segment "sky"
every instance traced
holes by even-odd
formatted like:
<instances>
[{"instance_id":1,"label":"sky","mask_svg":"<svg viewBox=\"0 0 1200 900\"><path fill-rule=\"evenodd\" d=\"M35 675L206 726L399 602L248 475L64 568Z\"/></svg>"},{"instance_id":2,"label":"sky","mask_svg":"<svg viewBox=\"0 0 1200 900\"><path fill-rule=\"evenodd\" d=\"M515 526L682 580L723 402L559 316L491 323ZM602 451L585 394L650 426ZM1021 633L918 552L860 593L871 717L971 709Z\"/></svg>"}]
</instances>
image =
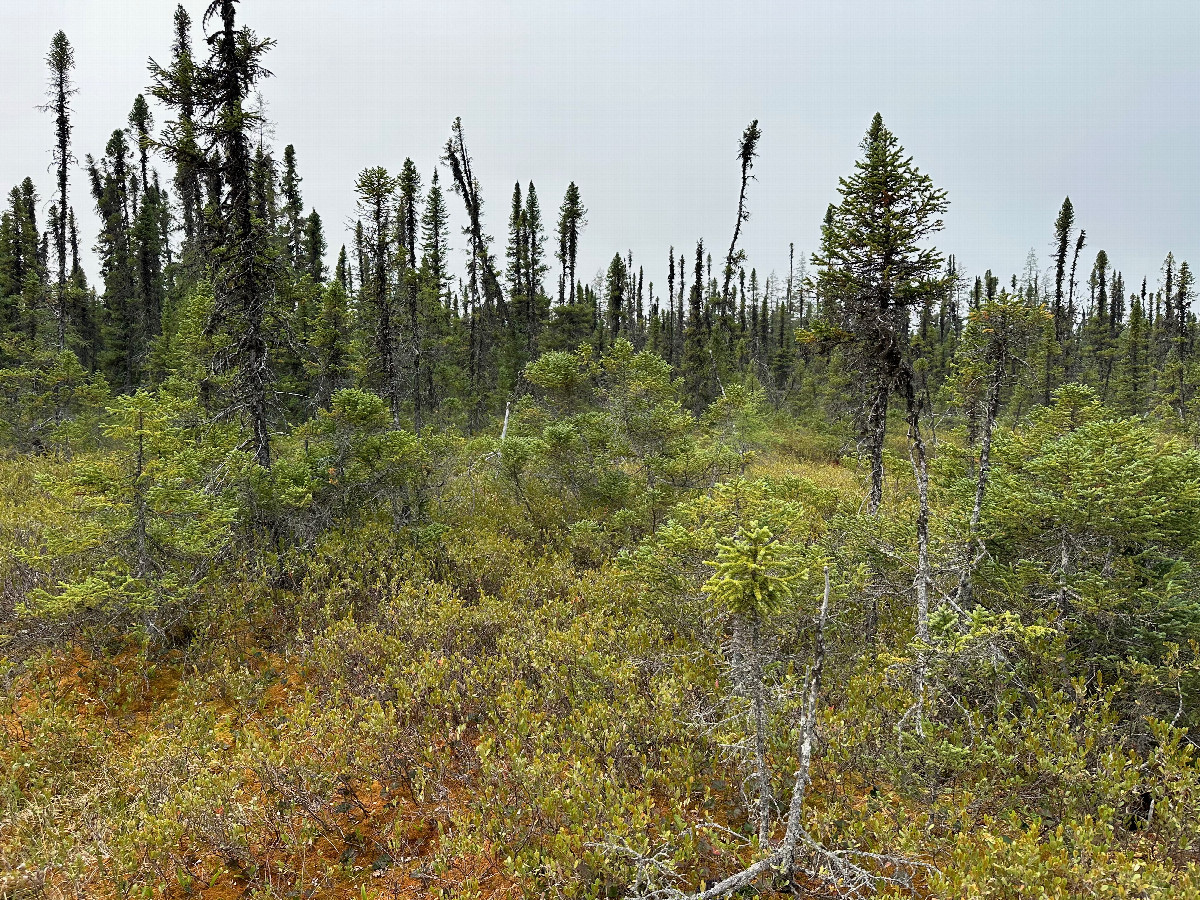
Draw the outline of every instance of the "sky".
<instances>
[{"instance_id":1,"label":"sky","mask_svg":"<svg viewBox=\"0 0 1200 900\"><path fill-rule=\"evenodd\" d=\"M933 183L949 192L950 208L936 244L972 276L990 268L1003 279L1023 272L1031 249L1042 272L1048 270L1054 218L1068 194L1088 235L1086 258L1103 248L1131 286L1149 275L1152 290L1167 251L1200 266L1200 102L1200 2L1157 0L814 0L717 2L661 0L441 0L419 3L396 0L241 0L240 21L279 42L266 61L275 76L262 84L275 145L295 144L306 205L320 210L332 253L350 237L356 173L371 165L395 171L411 156L428 183L455 117L461 115L485 201L484 221L501 259L513 183L534 181L550 227L568 181L576 181L589 211L580 251L579 276L588 281L617 253L631 252L659 293L665 288L668 246L690 255L702 237L719 261L729 244L737 212L739 136L753 118L763 131L742 236L748 266L786 276L790 242L798 264L816 249L822 215L859 155L859 144L876 110ZM109 133L124 124L134 97L148 86L147 59L169 62L172 0L0 0L0 190L32 175L48 208L53 122L45 111L46 55L53 33L63 28L77 51L74 153L101 155ZM82 170L72 172L72 195L85 244L93 243L96 223ZM461 201L451 196L455 227L463 224ZM206 2L185 4L198 24Z\"/></svg>"}]
</instances>

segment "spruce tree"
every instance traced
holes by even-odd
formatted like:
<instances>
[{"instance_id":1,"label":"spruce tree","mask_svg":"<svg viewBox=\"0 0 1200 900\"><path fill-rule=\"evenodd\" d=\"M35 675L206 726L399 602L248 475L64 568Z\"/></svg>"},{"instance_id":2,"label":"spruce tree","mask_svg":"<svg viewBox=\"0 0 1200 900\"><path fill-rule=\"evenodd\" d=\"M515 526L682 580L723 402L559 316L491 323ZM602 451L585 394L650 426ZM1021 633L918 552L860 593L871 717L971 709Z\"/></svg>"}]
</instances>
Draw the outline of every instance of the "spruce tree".
<instances>
[{"instance_id":1,"label":"spruce tree","mask_svg":"<svg viewBox=\"0 0 1200 900\"><path fill-rule=\"evenodd\" d=\"M112 387L125 392L131 392L140 381L145 334L137 288L137 275L132 233L128 142L124 131L116 130L111 134L103 159L98 164L90 155L86 159L92 194L101 223L97 244L104 290L104 350L101 360L103 369Z\"/></svg>"},{"instance_id":2,"label":"spruce tree","mask_svg":"<svg viewBox=\"0 0 1200 900\"><path fill-rule=\"evenodd\" d=\"M1063 340L1065 324L1065 293L1066 261L1075 220L1074 210L1069 197L1064 200L1055 224L1055 292L1052 310L1055 322L1055 336L1058 341Z\"/></svg>"},{"instance_id":3,"label":"spruce tree","mask_svg":"<svg viewBox=\"0 0 1200 900\"><path fill-rule=\"evenodd\" d=\"M750 173L757 153L757 144L761 136L757 118L745 129L740 141L738 157L741 165L741 181L735 227L725 262L721 297L723 306L727 309L731 303L730 286L736 266L744 260L745 253L736 249L742 225L749 217L749 212L746 208L746 195L748 183L753 177Z\"/></svg>"},{"instance_id":4,"label":"spruce tree","mask_svg":"<svg viewBox=\"0 0 1200 900\"><path fill-rule=\"evenodd\" d=\"M449 215L439 180L438 172L434 170L421 219L421 263L426 279L438 301L445 297L450 285L450 274L448 269Z\"/></svg>"},{"instance_id":5,"label":"spruce tree","mask_svg":"<svg viewBox=\"0 0 1200 900\"><path fill-rule=\"evenodd\" d=\"M399 207L397 213L397 229L402 257L400 261L401 267L406 270L416 271L419 266L417 251L421 221L421 177L415 164L410 158L406 158L397 179Z\"/></svg>"},{"instance_id":6,"label":"spruce tree","mask_svg":"<svg viewBox=\"0 0 1200 900\"><path fill-rule=\"evenodd\" d=\"M200 72L193 56L191 37L192 20L185 8L179 4L174 14L174 29L170 69L164 69L152 60L150 65L153 82L151 93L174 111L176 118L164 127L160 145L169 153L176 165L174 182L182 218L185 246L189 246L197 237L203 225L204 193L201 182L203 172L216 162L215 158L206 160L197 143L197 82Z\"/></svg>"},{"instance_id":7,"label":"spruce tree","mask_svg":"<svg viewBox=\"0 0 1200 900\"><path fill-rule=\"evenodd\" d=\"M516 182L514 186L511 203L509 222L509 238L506 252L508 285L510 301L514 307L514 313L518 321L523 324L525 320L524 311L526 299L527 279L525 275L528 253L528 244L525 213L520 183Z\"/></svg>"},{"instance_id":8,"label":"spruce tree","mask_svg":"<svg viewBox=\"0 0 1200 900\"><path fill-rule=\"evenodd\" d=\"M356 182L360 213L367 219L363 225L363 260L360 274L361 290L367 300L360 305L360 315L366 314L365 326L372 339L373 367L380 392L388 401L394 426L399 426L402 398L401 379L398 361L398 323L395 316L391 276L393 261L391 234L397 181L382 166L363 169Z\"/></svg>"},{"instance_id":9,"label":"spruce tree","mask_svg":"<svg viewBox=\"0 0 1200 900\"><path fill-rule=\"evenodd\" d=\"M679 280L679 287L675 304L675 314L674 345L672 351L673 357L677 364L682 370L685 340L685 326L684 299L686 291L686 255L681 252L679 256L677 269Z\"/></svg>"},{"instance_id":10,"label":"spruce tree","mask_svg":"<svg viewBox=\"0 0 1200 900\"><path fill-rule=\"evenodd\" d=\"M151 144L151 131L153 127L153 117L144 95L138 93L128 117L128 125L138 150L141 191L144 197L149 184L149 151Z\"/></svg>"},{"instance_id":11,"label":"spruce tree","mask_svg":"<svg viewBox=\"0 0 1200 900\"><path fill-rule=\"evenodd\" d=\"M545 234L540 205L532 180L527 187L524 212L527 253L525 269L526 284L524 290L529 306L529 326L527 338L527 353L532 355L534 343L548 313L543 280L548 269L545 259Z\"/></svg>"},{"instance_id":12,"label":"spruce tree","mask_svg":"<svg viewBox=\"0 0 1200 900\"><path fill-rule=\"evenodd\" d=\"M315 284L323 284L326 277L325 255L327 248L321 217L314 208L303 221L303 235L301 253L301 271L309 276Z\"/></svg>"},{"instance_id":13,"label":"spruce tree","mask_svg":"<svg viewBox=\"0 0 1200 900\"><path fill-rule=\"evenodd\" d=\"M1192 349L1191 308L1194 297L1193 291L1195 279L1186 260L1180 264L1174 302L1174 317L1176 325L1176 343L1177 351L1181 358L1190 357Z\"/></svg>"},{"instance_id":14,"label":"spruce tree","mask_svg":"<svg viewBox=\"0 0 1200 900\"><path fill-rule=\"evenodd\" d=\"M413 389L414 403L421 407L436 407L439 399L434 373L446 371L441 363L454 348L455 339L461 336L455 330L457 316L450 295L451 278L448 269L449 216L440 184L438 173L435 168L420 216L420 267L418 276L421 316Z\"/></svg>"},{"instance_id":15,"label":"spruce tree","mask_svg":"<svg viewBox=\"0 0 1200 900\"><path fill-rule=\"evenodd\" d=\"M664 337L665 349L664 356L674 368L678 366L679 360L675 350L674 338L675 334L674 298L675 294L676 268L673 244L669 247L668 262L668 289L666 297L666 308L663 312L665 333Z\"/></svg>"},{"instance_id":16,"label":"spruce tree","mask_svg":"<svg viewBox=\"0 0 1200 900\"><path fill-rule=\"evenodd\" d=\"M321 306L314 323L311 343L316 370L314 380L316 404L323 409L329 410L333 394L351 385L352 361L349 334L349 321L348 298L342 282L336 278L324 286L321 295Z\"/></svg>"},{"instance_id":17,"label":"spruce tree","mask_svg":"<svg viewBox=\"0 0 1200 900\"><path fill-rule=\"evenodd\" d=\"M67 225L69 169L74 160L70 147L72 127L70 120L70 98L77 93L71 80L71 72L75 64L73 49L64 32L60 31L53 37L47 59L50 75L50 102L45 108L55 116L55 141L53 155L57 178L57 208L59 213L54 224L53 234L57 260L56 299L57 341L60 352L66 348L68 318L67 279Z\"/></svg>"},{"instance_id":18,"label":"spruce tree","mask_svg":"<svg viewBox=\"0 0 1200 900\"><path fill-rule=\"evenodd\" d=\"M821 251L812 258L818 268L822 295L832 302L837 319L827 324L845 348L847 361L867 395L864 427L871 463L870 512L877 512L883 494L883 452L889 400L893 392L912 397L912 364L907 338L909 310L921 304L926 294L941 291L942 255L924 243L940 228L947 205L945 192L934 187L930 177L919 172L877 113L862 144L863 158L855 164L855 173L839 180L841 199L823 229Z\"/></svg>"},{"instance_id":19,"label":"spruce tree","mask_svg":"<svg viewBox=\"0 0 1200 900\"><path fill-rule=\"evenodd\" d=\"M282 211L285 246L285 258L298 274L303 274L307 267L304 241L305 233L304 207L300 186L302 180L297 171L295 148L291 143L285 147L283 162L284 167L280 188L283 199Z\"/></svg>"},{"instance_id":20,"label":"spruce tree","mask_svg":"<svg viewBox=\"0 0 1200 900\"><path fill-rule=\"evenodd\" d=\"M231 389L225 395L225 414L242 417L250 432L250 444L256 462L265 469L271 466L270 408L272 384L266 316L273 264L270 235L255 215L255 169L251 138L263 118L250 104L258 82L269 74L262 62L274 41L259 38L249 29L236 26L237 0L212 0L205 12L204 23L216 18L221 26L209 37L210 55L192 83L195 115L194 140L189 143L184 119L186 96L178 74L154 66L155 93L177 114L161 142L175 161L195 161L209 177L210 195L217 207L211 221L213 233L206 236L214 273L215 302L209 329L227 337L215 362L218 375L232 375Z\"/></svg>"},{"instance_id":21,"label":"spruce tree","mask_svg":"<svg viewBox=\"0 0 1200 900\"><path fill-rule=\"evenodd\" d=\"M1065 327L1061 350L1062 356L1062 367L1065 374L1069 376L1073 373L1072 368L1075 357L1073 350L1075 342L1075 332L1077 321L1077 312L1075 302L1075 290L1077 283L1077 271L1078 263L1082 250L1086 244L1086 230L1081 229L1076 239L1069 276Z\"/></svg>"},{"instance_id":22,"label":"spruce tree","mask_svg":"<svg viewBox=\"0 0 1200 900\"><path fill-rule=\"evenodd\" d=\"M128 119L131 135L138 148L138 166L141 202L133 202L132 243L136 262L138 310L142 329L148 340L160 333L164 291L163 272L168 245L164 235L163 219L170 219L166 199L158 184L157 176L151 181L149 166L149 152L152 145L153 118L144 96L140 94L136 97Z\"/></svg>"},{"instance_id":23,"label":"spruce tree","mask_svg":"<svg viewBox=\"0 0 1200 900\"><path fill-rule=\"evenodd\" d=\"M464 201L468 219L464 232L469 239L468 258L469 285L473 302L477 304L482 290L482 296L490 311L498 311L502 321L506 318L504 303L490 250L491 237L484 232L482 221L482 201L479 184L473 172L473 162L467 149L461 119L456 118L443 153L443 160L451 169L454 189Z\"/></svg>"},{"instance_id":24,"label":"spruce tree","mask_svg":"<svg viewBox=\"0 0 1200 900\"><path fill-rule=\"evenodd\" d=\"M397 203L395 228L397 248L398 289L403 311L404 323L400 330L406 363L405 375L408 379L415 427L419 430L422 424L422 354L423 348L421 304L422 300L418 266L417 245L420 222L421 182L419 173L411 158L406 158L396 179Z\"/></svg>"},{"instance_id":25,"label":"spruce tree","mask_svg":"<svg viewBox=\"0 0 1200 900\"><path fill-rule=\"evenodd\" d=\"M572 180L568 186L560 207L558 225L558 249L557 256L562 267L562 283L566 285L566 294L560 289L560 303L565 301L573 304L577 301L576 288L576 265L580 234L586 222L586 210L582 203L580 191Z\"/></svg>"},{"instance_id":26,"label":"spruce tree","mask_svg":"<svg viewBox=\"0 0 1200 900\"><path fill-rule=\"evenodd\" d=\"M1116 406L1127 415L1141 415L1145 410L1149 360L1149 337L1143 299L1134 294L1130 301L1130 309L1127 326L1121 334L1117 359L1116 381L1114 390Z\"/></svg>"},{"instance_id":27,"label":"spruce tree","mask_svg":"<svg viewBox=\"0 0 1200 900\"><path fill-rule=\"evenodd\" d=\"M342 245L339 252L335 267L335 278L342 286L349 296L351 292L349 266L345 245Z\"/></svg>"},{"instance_id":28,"label":"spruce tree","mask_svg":"<svg viewBox=\"0 0 1200 900\"><path fill-rule=\"evenodd\" d=\"M688 316L685 326L681 365L684 393L684 405L696 415L702 413L712 399L709 384L710 361L706 352L708 342L703 313L703 295L704 263L703 240L697 244L695 263L694 281L691 287Z\"/></svg>"},{"instance_id":29,"label":"spruce tree","mask_svg":"<svg viewBox=\"0 0 1200 900\"><path fill-rule=\"evenodd\" d=\"M7 273L1 276L8 283L10 316L15 328L31 343L36 342L42 321L43 300L46 287L46 265L40 242L37 220L38 196L32 180L28 177L10 191L5 254Z\"/></svg>"},{"instance_id":30,"label":"spruce tree","mask_svg":"<svg viewBox=\"0 0 1200 900\"><path fill-rule=\"evenodd\" d=\"M627 336L628 328L627 291L627 267L619 253L614 255L606 274L606 304L608 332L612 341Z\"/></svg>"}]
</instances>

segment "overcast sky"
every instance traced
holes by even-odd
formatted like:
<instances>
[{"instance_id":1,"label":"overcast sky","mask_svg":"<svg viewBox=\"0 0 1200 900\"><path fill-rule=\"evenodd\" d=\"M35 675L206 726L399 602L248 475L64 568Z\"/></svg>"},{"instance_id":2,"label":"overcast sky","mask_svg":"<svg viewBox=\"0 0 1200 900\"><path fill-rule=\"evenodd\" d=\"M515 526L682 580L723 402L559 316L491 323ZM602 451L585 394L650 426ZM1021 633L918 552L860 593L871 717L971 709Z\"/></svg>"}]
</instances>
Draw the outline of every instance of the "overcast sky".
<instances>
[{"instance_id":1,"label":"overcast sky","mask_svg":"<svg viewBox=\"0 0 1200 900\"><path fill-rule=\"evenodd\" d=\"M242 0L241 21L279 42L267 61L276 76L263 84L278 147L296 145L306 203L325 218L331 253L348 238L355 174L368 165L396 169L411 155L428 181L455 116L461 116L485 200L485 223L501 255L512 184L533 179L550 220L570 179L578 182L589 213L578 272L588 279L618 251L630 250L662 291L668 246L688 252L702 236L718 258L729 244L739 183L735 148L742 129L756 117L763 132L743 240L750 266L786 273L789 242L795 242L798 260L815 249L824 207L836 199L837 179L851 170L869 120L876 110L925 172L949 192L950 210L938 244L973 275L989 267L1003 278L1022 270L1031 248L1045 269L1057 207L1070 194L1092 255L1102 247L1131 284L1149 273L1152 287L1167 250L1200 265L1200 102L1200 2L1011 0L717 2L428 0L424 3L377 0ZM108 133L124 124L133 99L148 83L146 58L168 61L174 3L169 0L0 0L0 136L0 186L4 191L28 174L48 198L52 120L40 110L46 85L45 55L54 31L64 29L77 50L74 152L101 155ZM82 170L72 174L72 198L90 245L96 228ZM197 24L206 3L188 1Z\"/></svg>"}]
</instances>

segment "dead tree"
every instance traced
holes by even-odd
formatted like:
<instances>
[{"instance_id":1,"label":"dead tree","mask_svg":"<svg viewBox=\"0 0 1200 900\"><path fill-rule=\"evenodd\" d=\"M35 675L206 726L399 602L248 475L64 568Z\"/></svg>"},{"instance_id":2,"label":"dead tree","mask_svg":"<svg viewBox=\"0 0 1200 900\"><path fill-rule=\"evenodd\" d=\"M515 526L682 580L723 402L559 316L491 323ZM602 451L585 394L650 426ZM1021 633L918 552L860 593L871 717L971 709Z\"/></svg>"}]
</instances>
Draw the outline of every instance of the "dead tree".
<instances>
[{"instance_id":1,"label":"dead tree","mask_svg":"<svg viewBox=\"0 0 1200 900\"><path fill-rule=\"evenodd\" d=\"M444 148L443 161L450 167L454 182L454 189L463 199L468 217L468 225L465 230L470 242L470 251L468 265L469 286L473 303L477 305L481 287L485 302L496 309L502 321L507 321L507 313L499 281L489 249L490 237L484 233L482 223L482 203L479 184L473 173L472 162L466 147L461 118L456 118L452 126L452 133Z\"/></svg>"},{"instance_id":2,"label":"dead tree","mask_svg":"<svg viewBox=\"0 0 1200 900\"><path fill-rule=\"evenodd\" d=\"M917 735L924 737L923 724L928 649L930 641L929 616L929 592L931 577L929 550L929 484L927 450L921 431L921 401L915 397L910 384L908 401L909 447L911 463L916 481L918 498L917 535L918 557L914 588L916 599L916 624L917 661L914 674L914 692L916 699L896 726L901 731L906 720L915 716Z\"/></svg>"},{"instance_id":3,"label":"dead tree","mask_svg":"<svg viewBox=\"0 0 1200 900\"><path fill-rule=\"evenodd\" d=\"M754 177L750 174L757 151L757 144L761 136L757 118L745 129L740 142L738 155L741 165L741 181L736 222L734 232L725 262L722 296L723 309L727 312L730 302L730 284L736 265L744 259L744 253L736 250L743 222L750 217L745 205L748 182Z\"/></svg>"},{"instance_id":4,"label":"dead tree","mask_svg":"<svg viewBox=\"0 0 1200 900\"><path fill-rule=\"evenodd\" d=\"M825 634L828 618L831 590L830 572L827 565L824 570L824 590L817 620L813 661L806 677L797 768L794 774L785 830L782 840L775 846L769 840L760 848L768 851L763 857L741 870L700 891L687 891L678 887L680 878L668 861L668 853L643 854L624 846L604 845L604 849L630 858L638 874L635 888L630 897L639 900L718 900L749 888L766 878L794 883L801 877L847 897L865 896L886 883L911 888L913 871L932 867L897 857L852 850L831 850L814 840L803 826L803 813L816 737L817 709L826 654Z\"/></svg>"}]
</instances>

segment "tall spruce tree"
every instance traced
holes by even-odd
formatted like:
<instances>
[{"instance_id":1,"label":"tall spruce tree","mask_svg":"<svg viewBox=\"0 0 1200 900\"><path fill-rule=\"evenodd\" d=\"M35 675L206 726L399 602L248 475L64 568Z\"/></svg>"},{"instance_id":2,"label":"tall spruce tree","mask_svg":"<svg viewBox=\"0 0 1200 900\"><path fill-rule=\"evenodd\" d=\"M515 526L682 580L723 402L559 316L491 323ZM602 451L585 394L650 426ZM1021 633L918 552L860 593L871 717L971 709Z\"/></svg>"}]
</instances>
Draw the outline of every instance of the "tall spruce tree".
<instances>
[{"instance_id":1,"label":"tall spruce tree","mask_svg":"<svg viewBox=\"0 0 1200 900\"><path fill-rule=\"evenodd\" d=\"M545 234L540 204L534 184L531 180L527 187L524 212L526 241L525 292L528 302L527 354L532 354L534 343L548 313L543 280L548 269L545 260Z\"/></svg>"},{"instance_id":2,"label":"tall spruce tree","mask_svg":"<svg viewBox=\"0 0 1200 900\"><path fill-rule=\"evenodd\" d=\"M707 354L708 336L703 313L704 257L703 241L699 241L696 250L694 279L689 296L689 309L684 331L681 365L684 388L684 404L696 415L702 413L712 399L709 374L712 368Z\"/></svg>"},{"instance_id":3,"label":"tall spruce tree","mask_svg":"<svg viewBox=\"0 0 1200 900\"><path fill-rule=\"evenodd\" d=\"M317 210L313 209L303 221L303 233L301 253L301 271L309 276L315 284L323 284L326 277L325 253L327 249L322 220Z\"/></svg>"},{"instance_id":4,"label":"tall spruce tree","mask_svg":"<svg viewBox=\"0 0 1200 900\"><path fill-rule=\"evenodd\" d=\"M74 51L64 32L59 30L53 37L47 59L50 75L50 103L44 108L53 113L55 120L55 140L53 156L57 180L57 215L53 230L53 235L57 261L57 276L55 284L55 305L57 324L57 343L60 351L66 348L69 305L67 294L67 229L69 168L74 161L70 146L71 141L70 98L77 93L71 79L71 72L75 66Z\"/></svg>"},{"instance_id":5,"label":"tall spruce tree","mask_svg":"<svg viewBox=\"0 0 1200 900\"><path fill-rule=\"evenodd\" d=\"M1174 300L1174 317L1176 324L1176 343L1179 355L1185 358L1191 355L1193 337L1191 325L1191 308L1194 297L1194 288L1195 280L1187 260L1180 264Z\"/></svg>"},{"instance_id":6,"label":"tall spruce tree","mask_svg":"<svg viewBox=\"0 0 1200 900\"><path fill-rule=\"evenodd\" d=\"M197 82L200 72L193 55L191 36L192 20L186 9L181 4L175 10L171 65L165 70L152 60L150 64L152 79L151 93L175 112L176 118L165 126L160 141L176 165L174 182L181 214L185 246L190 246L201 230L203 223L204 192L201 179L207 164L216 160L206 160L197 143L196 98Z\"/></svg>"},{"instance_id":7,"label":"tall spruce tree","mask_svg":"<svg viewBox=\"0 0 1200 900\"><path fill-rule=\"evenodd\" d=\"M86 160L92 193L101 225L97 243L104 289L104 313L103 317L104 351L101 355L102 367L112 387L127 392L132 391L140 381L143 361L145 330L138 289L138 280L132 231L130 187L131 178L128 140L124 130L116 130L110 136L103 159L98 163L89 155Z\"/></svg>"},{"instance_id":8,"label":"tall spruce tree","mask_svg":"<svg viewBox=\"0 0 1200 900\"><path fill-rule=\"evenodd\" d=\"M629 298L627 292L628 269L625 262L619 253L614 255L606 274L606 305L608 332L611 340L615 341L618 337L628 337L630 313L628 309Z\"/></svg>"},{"instance_id":9,"label":"tall spruce tree","mask_svg":"<svg viewBox=\"0 0 1200 900\"><path fill-rule=\"evenodd\" d=\"M224 405L225 414L239 416L248 426L254 458L263 469L271 467L271 376L266 316L274 269L272 239L266 224L255 215L255 168L251 141L263 118L251 104L258 83L270 74L262 61L275 42L259 38L251 29L237 26L237 0L211 0L202 19L206 27L215 20L219 27L209 36L210 56L186 85L186 70L166 69L152 63L153 91L177 116L164 133L161 144L174 162L198 166L208 179L215 214L211 217L212 233L206 235L207 251L212 263L215 300L208 330L225 336L214 362L217 375L233 377ZM186 118L189 102L192 108L191 139Z\"/></svg>"},{"instance_id":10,"label":"tall spruce tree","mask_svg":"<svg viewBox=\"0 0 1200 900\"><path fill-rule=\"evenodd\" d=\"M280 184L280 192L282 196L283 234L285 246L285 256L288 262L298 274L303 274L306 268L306 261L304 251L304 206L300 186L302 180L298 172L294 145L289 144L285 147L283 161L283 172Z\"/></svg>"},{"instance_id":11,"label":"tall spruce tree","mask_svg":"<svg viewBox=\"0 0 1200 900\"><path fill-rule=\"evenodd\" d=\"M399 285L404 304L406 322L403 330L413 410L414 425L419 430L422 425L423 373L422 366L423 346L420 286L417 251L417 242L420 223L421 181L419 173L411 158L405 160L397 180L398 203L396 228L399 247Z\"/></svg>"},{"instance_id":12,"label":"tall spruce tree","mask_svg":"<svg viewBox=\"0 0 1200 900\"><path fill-rule=\"evenodd\" d=\"M394 425L399 426L402 399L401 376L398 359L399 345L392 286L393 255L391 238L397 180L382 167L373 167L362 170L356 184L360 212L363 216L363 258L360 283L367 302L360 304L360 314L367 313L366 327L372 338L374 368L380 392L388 400Z\"/></svg>"},{"instance_id":13,"label":"tall spruce tree","mask_svg":"<svg viewBox=\"0 0 1200 900\"><path fill-rule=\"evenodd\" d=\"M434 296L440 302L448 290L451 279L448 260L449 216L443 192L440 186L438 172L434 170L421 219L421 242L422 256L421 265Z\"/></svg>"},{"instance_id":14,"label":"tall spruce tree","mask_svg":"<svg viewBox=\"0 0 1200 900\"><path fill-rule=\"evenodd\" d=\"M878 510L883 495L883 452L890 396L898 390L906 399L912 396L912 367L907 336L910 309L921 304L927 293L941 291L942 254L924 242L941 228L947 202L945 193L915 167L877 112L862 143L863 156L852 175L839 180L840 203L833 209L822 231L821 251L814 256L822 295L833 303L837 339L844 345L848 364L866 393L864 430L871 464L871 484L867 503L872 514Z\"/></svg>"},{"instance_id":15,"label":"tall spruce tree","mask_svg":"<svg viewBox=\"0 0 1200 900\"><path fill-rule=\"evenodd\" d=\"M421 219L421 193L422 187L420 174L415 164L410 158L406 158L397 179L398 196L397 227L400 249L403 253L400 262L402 270L415 272L419 267L417 252Z\"/></svg>"},{"instance_id":16,"label":"tall spruce tree","mask_svg":"<svg viewBox=\"0 0 1200 900\"><path fill-rule=\"evenodd\" d=\"M525 270L527 265L528 253L527 227L521 187L518 181L514 186L511 203L509 222L509 239L506 251L509 296L514 308L514 315L519 323L525 323L524 307L527 301L526 293L527 281Z\"/></svg>"},{"instance_id":17,"label":"tall spruce tree","mask_svg":"<svg viewBox=\"0 0 1200 900\"><path fill-rule=\"evenodd\" d=\"M586 209L583 205L579 189L572 180L567 187L559 212L558 228L557 232L558 246L557 256L562 268L559 302L576 303L576 265L581 231L586 222Z\"/></svg>"},{"instance_id":18,"label":"tall spruce tree","mask_svg":"<svg viewBox=\"0 0 1200 900\"><path fill-rule=\"evenodd\" d=\"M143 331L148 341L160 332L165 285L163 279L163 270L168 249L169 224L170 215L166 197L159 184L156 172L152 180L149 165L149 153L153 143L152 137L153 117L144 96L140 94L136 97L128 119L130 135L137 145L138 155L138 169L135 175L141 190L134 190L132 233L133 252L136 261L138 310ZM140 206L135 197L140 193ZM168 223L167 228L163 227L164 219Z\"/></svg>"},{"instance_id":19,"label":"tall spruce tree","mask_svg":"<svg viewBox=\"0 0 1200 900\"><path fill-rule=\"evenodd\" d=\"M144 95L138 93L128 117L128 123L131 135L137 147L138 152L141 192L144 197L149 184L149 152L151 144L151 131L153 127L153 117Z\"/></svg>"},{"instance_id":20,"label":"tall spruce tree","mask_svg":"<svg viewBox=\"0 0 1200 900\"><path fill-rule=\"evenodd\" d=\"M339 254L335 266L335 278L342 286L348 295L352 293L350 281L350 266L348 259L345 244L340 247Z\"/></svg>"},{"instance_id":21,"label":"tall spruce tree","mask_svg":"<svg viewBox=\"0 0 1200 900\"><path fill-rule=\"evenodd\" d=\"M35 342L41 329L47 273L46 260L39 234L37 216L39 198L31 178L27 177L11 190L9 196L7 255L8 273L6 279L12 292L12 317L20 332L31 344Z\"/></svg>"},{"instance_id":22,"label":"tall spruce tree","mask_svg":"<svg viewBox=\"0 0 1200 900\"><path fill-rule=\"evenodd\" d=\"M482 222L482 200L479 183L473 172L473 163L466 146L461 118L456 118L452 126L452 133L444 148L443 161L450 167L454 182L454 189L464 201L468 219L464 232L469 239L468 264L469 285L473 302L477 304L482 290L482 297L490 312L497 311L502 321L506 318L503 298L490 249L491 237L485 233Z\"/></svg>"}]
</instances>

